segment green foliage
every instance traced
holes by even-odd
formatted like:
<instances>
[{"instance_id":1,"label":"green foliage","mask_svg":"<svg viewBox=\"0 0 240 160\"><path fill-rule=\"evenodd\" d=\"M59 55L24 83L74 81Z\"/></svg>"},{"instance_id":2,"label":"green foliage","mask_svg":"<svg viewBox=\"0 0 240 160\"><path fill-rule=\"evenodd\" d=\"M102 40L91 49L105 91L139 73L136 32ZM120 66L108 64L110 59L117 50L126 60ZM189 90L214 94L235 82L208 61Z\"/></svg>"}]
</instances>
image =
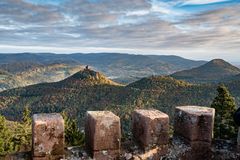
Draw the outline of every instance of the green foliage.
<instances>
[{"instance_id":1,"label":"green foliage","mask_svg":"<svg viewBox=\"0 0 240 160\"><path fill-rule=\"evenodd\" d=\"M234 123L233 118L233 114L235 113L236 109L236 104L234 99L229 92L225 85L222 84L218 86L217 90L218 94L213 101L211 105L212 108L215 108L215 123L214 130L215 138L226 139L232 138L236 137L237 132L237 128Z\"/></svg>"},{"instance_id":2,"label":"green foliage","mask_svg":"<svg viewBox=\"0 0 240 160\"><path fill-rule=\"evenodd\" d=\"M129 131L131 126L130 119L132 110L136 108L154 108L162 111L168 114L171 120L173 119L175 106L189 105L210 106L216 94L216 84L192 84L169 77L159 76L153 76L139 80L126 86L113 85L105 82L102 80L107 78L94 73L88 73L91 75L86 77L87 71L83 72L79 72L63 81L54 83L46 83L0 92L0 114L1 114L10 119L21 120L20 114L25 106L29 106L29 107L33 113L38 113L65 112L72 117L77 119L79 122L83 122L86 111L91 110L111 110L119 116L121 117L122 123L123 137L129 137ZM225 83L235 97L237 103L240 104L240 82L234 82ZM84 128L83 123L79 123L79 127ZM69 122L73 127L77 125Z\"/></svg>"},{"instance_id":3,"label":"green foliage","mask_svg":"<svg viewBox=\"0 0 240 160\"><path fill-rule=\"evenodd\" d=\"M7 125L5 117L1 116L0 117L0 155L3 155L9 152L15 151L14 150L14 144L13 144L11 136L8 135L11 135L11 132L10 128L7 127Z\"/></svg>"},{"instance_id":4,"label":"green foliage","mask_svg":"<svg viewBox=\"0 0 240 160\"><path fill-rule=\"evenodd\" d=\"M84 144L85 137L84 133L81 132L79 126L78 128L77 120L75 119L70 119L64 111L62 114L64 118L65 126L65 141L68 146L83 146Z\"/></svg>"},{"instance_id":5,"label":"green foliage","mask_svg":"<svg viewBox=\"0 0 240 160\"><path fill-rule=\"evenodd\" d=\"M9 153L15 152L23 150L26 151L26 150L30 150L31 142L31 128L30 111L26 108L23 114L23 121L22 123L7 121L4 116L0 116L0 155L5 155Z\"/></svg>"},{"instance_id":6,"label":"green foliage","mask_svg":"<svg viewBox=\"0 0 240 160\"><path fill-rule=\"evenodd\" d=\"M30 112L29 107L25 107L23 113L23 115L22 120L25 125L30 125L32 120L31 117L30 113L31 115L31 110Z\"/></svg>"}]
</instances>

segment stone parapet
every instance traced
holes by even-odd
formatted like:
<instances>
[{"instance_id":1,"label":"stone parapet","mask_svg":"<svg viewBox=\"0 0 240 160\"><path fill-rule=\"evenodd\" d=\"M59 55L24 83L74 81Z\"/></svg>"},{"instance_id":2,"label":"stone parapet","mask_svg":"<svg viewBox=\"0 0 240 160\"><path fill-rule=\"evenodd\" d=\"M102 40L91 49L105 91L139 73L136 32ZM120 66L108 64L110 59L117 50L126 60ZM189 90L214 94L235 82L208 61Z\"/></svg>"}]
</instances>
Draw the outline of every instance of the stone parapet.
<instances>
[{"instance_id":1,"label":"stone parapet","mask_svg":"<svg viewBox=\"0 0 240 160\"><path fill-rule=\"evenodd\" d=\"M111 112L107 111L88 111L86 115L85 129L86 139L86 146L89 152L93 158L103 160L107 160L118 159L120 155L121 127L120 122L120 118Z\"/></svg>"},{"instance_id":2,"label":"stone parapet","mask_svg":"<svg viewBox=\"0 0 240 160\"><path fill-rule=\"evenodd\" d=\"M32 150L33 160L47 160L49 159L54 160L58 160L64 157L64 122L63 118L60 114L54 113L52 114L35 114L33 115L32 124Z\"/></svg>"}]
</instances>

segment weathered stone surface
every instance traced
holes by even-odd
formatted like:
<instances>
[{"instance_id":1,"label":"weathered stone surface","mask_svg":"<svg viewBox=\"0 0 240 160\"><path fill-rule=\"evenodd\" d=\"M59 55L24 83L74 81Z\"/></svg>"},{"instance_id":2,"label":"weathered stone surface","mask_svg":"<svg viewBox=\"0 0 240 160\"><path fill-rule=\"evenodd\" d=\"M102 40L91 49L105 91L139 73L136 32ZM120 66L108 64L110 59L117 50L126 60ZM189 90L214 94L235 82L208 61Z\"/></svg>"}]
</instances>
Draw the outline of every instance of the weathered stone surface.
<instances>
[{"instance_id":1,"label":"weathered stone surface","mask_svg":"<svg viewBox=\"0 0 240 160\"><path fill-rule=\"evenodd\" d=\"M64 153L64 121L61 115L56 113L52 113L54 114L37 114L33 115L32 130L33 137L32 140L33 147L32 150L34 159L44 158L50 157L53 159L60 159L60 157L63 157Z\"/></svg>"},{"instance_id":2,"label":"weathered stone surface","mask_svg":"<svg viewBox=\"0 0 240 160\"><path fill-rule=\"evenodd\" d=\"M147 150L153 146L158 145L163 145L168 144L169 136L169 119L168 115L164 113L157 110L135 110L132 115L132 130L134 139L138 142L143 149Z\"/></svg>"},{"instance_id":3,"label":"weathered stone surface","mask_svg":"<svg viewBox=\"0 0 240 160\"><path fill-rule=\"evenodd\" d=\"M120 119L120 118L111 112L107 111L88 111L86 115L85 131L86 137L86 146L87 148L90 152L94 159L96 157L104 156L104 155L100 153L107 153L107 157L112 157L112 159L119 157L120 151L121 132Z\"/></svg>"},{"instance_id":4,"label":"weathered stone surface","mask_svg":"<svg viewBox=\"0 0 240 160\"><path fill-rule=\"evenodd\" d=\"M212 108L203 107L195 106L179 106L181 107L176 107L175 111L174 130L175 134L179 135L185 138L189 141L202 141L211 143L213 135L214 119L215 114L215 110Z\"/></svg>"},{"instance_id":5,"label":"weathered stone surface","mask_svg":"<svg viewBox=\"0 0 240 160\"><path fill-rule=\"evenodd\" d=\"M120 151L119 149L117 150L106 150L98 151L94 151L93 154L94 159L99 160L118 160L120 155Z\"/></svg>"}]
</instances>

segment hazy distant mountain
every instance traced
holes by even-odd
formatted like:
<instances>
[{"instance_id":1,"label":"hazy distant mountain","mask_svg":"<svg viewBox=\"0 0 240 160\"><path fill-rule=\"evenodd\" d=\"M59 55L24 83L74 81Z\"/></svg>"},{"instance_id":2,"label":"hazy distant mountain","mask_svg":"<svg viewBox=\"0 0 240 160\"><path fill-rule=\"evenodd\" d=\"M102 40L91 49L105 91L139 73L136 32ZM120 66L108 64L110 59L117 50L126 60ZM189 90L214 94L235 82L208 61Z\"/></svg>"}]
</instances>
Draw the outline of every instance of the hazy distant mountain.
<instances>
[{"instance_id":1,"label":"hazy distant mountain","mask_svg":"<svg viewBox=\"0 0 240 160\"><path fill-rule=\"evenodd\" d=\"M0 91L16 87L19 87L17 86L21 83L16 79L18 78L13 77L15 76L5 71L1 70L0 71Z\"/></svg>"},{"instance_id":2,"label":"hazy distant mountain","mask_svg":"<svg viewBox=\"0 0 240 160\"><path fill-rule=\"evenodd\" d=\"M46 65L31 63L26 63L20 62L22 63L11 63L4 65L0 65L1 69L5 69L4 71L2 70L2 73L0 70L0 91L13 88L26 86L29 85L46 82L54 82L59 81L75 73L81 69L83 69L84 68L80 65L76 65L60 64L52 64ZM10 71L9 72L5 71L6 70Z\"/></svg>"},{"instance_id":3,"label":"hazy distant mountain","mask_svg":"<svg viewBox=\"0 0 240 160\"><path fill-rule=\"evenodd\" d=\"M215 59L199 67L188 70L177 72L171 75L172 77L190 82L198 82L202 83L213 82L218 82L223 81L237 75L238 74L240 74L240 69L221 59Z\"/></svg>"},{"instance_id":4,"label":"hazy distant mountain","mask_svg":"<svg viewBox=\"0 0 240 160\"><path fill-rule=\"evenodd\" d=\"M0 54L0 69L8 68L6 71L14 72L26 69L31 68L31 66L37 67L38 66L43 66L55 63L61 64L78 65L88 65L92 68L105 74L109 78L122 83L129 83L147 76L156 75L167 75L181 70L188 69L199 66L207 62L204 61L195 61L186 59L176 56L143 55L122 54L116 53L101 53L83 54L79 53L73 54L55 54L47 53L41 54L24 53L20 54Z\"/></svg>"}]
</instances>

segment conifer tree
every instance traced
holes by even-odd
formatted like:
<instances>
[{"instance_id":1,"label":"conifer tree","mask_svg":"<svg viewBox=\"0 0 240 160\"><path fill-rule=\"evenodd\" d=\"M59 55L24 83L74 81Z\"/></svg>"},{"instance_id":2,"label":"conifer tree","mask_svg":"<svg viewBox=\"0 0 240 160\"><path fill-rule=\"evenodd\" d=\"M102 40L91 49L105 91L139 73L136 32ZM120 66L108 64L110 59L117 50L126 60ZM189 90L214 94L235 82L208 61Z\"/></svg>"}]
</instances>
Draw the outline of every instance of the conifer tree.
<instances>
[{"instance_id":1,"label":"conifer tree","mask_svg":"<svg viewBox=\"0 0 240 160\"><path fill-rule=\"evenodd\" d=\"M62 115L64 119L65 125L65 140L67 145L72 146L82 146L84 143L85 136L84 135L80 130L80 128L79 128L77 123L77 119L73 119L69 118L65 112L62 112Z\"/></svg>"},{"instance_id":2,"label":"conifer tree","mask_svg":"<svg viewBox=\"0 0 240 160\"><path fill-rule=\"evenodd\" d=\"M13 144L11 135L12 135L11 131L7 126L5 117L1 116L0 117L0 155L5 155L7 153L14 151L14 144Z\"/></svg>"},{"instance_id":3,"label":"conifer tree","mask_svg":"<svg viewBox=\"0 0 240 160\"><path fill-rule=\"evenodd\" d=\"M30 125L31 123L31 117L30 116L31 112L28 107L25 107L23 113L22 120L25 125Z\"/></svg>"},{"instance_id":4,"label":"conifer tree","mask_svg":"<svg viewBox=\"0 0 240 160\"><path fill-rule=\"evenodd\" d=\"M220 84L217 89L218 94L217 95L213 101L211 105L212 108L215 108L215 115L214 134L215 138L224 139L230 139L236 137L237 129L237 128L233 120L233 116L236 110L236 104L234 99L229 92L225 85L221 84Z\"/></svg>"}]
</instances>

